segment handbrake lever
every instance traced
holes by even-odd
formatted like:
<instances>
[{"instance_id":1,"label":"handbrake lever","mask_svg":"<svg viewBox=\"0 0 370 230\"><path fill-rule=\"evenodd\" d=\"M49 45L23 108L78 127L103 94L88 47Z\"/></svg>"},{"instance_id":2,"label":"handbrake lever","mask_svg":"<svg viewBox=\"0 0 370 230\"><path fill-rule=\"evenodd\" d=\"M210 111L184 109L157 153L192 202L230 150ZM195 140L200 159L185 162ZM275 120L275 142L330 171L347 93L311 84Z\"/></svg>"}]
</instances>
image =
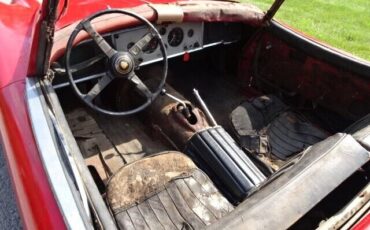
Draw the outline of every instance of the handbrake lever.
<instances>
[{"instance_id":1,"label":"handbrake lever","mask_svg":"<svg viewBox=\"0 0 370 230\"><path fill-rule=\"evenodd\" d=\"M217 123L213 116L209 110L207 106L201 97L198 90L194 88L193 91L193 93L198 101L199 104L202 109L207 117L209 121L212 126L217 126Z\"/></svg>"}]
</instances>

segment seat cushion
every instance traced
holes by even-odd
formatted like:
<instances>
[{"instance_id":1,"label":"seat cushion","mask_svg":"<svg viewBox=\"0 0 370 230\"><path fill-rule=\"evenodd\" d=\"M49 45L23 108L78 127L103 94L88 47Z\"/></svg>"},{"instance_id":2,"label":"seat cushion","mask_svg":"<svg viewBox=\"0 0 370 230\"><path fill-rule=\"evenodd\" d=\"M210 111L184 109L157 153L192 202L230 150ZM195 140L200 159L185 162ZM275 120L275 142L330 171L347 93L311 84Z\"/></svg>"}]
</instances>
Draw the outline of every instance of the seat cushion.
<instances>
[{"instance_id":1,"label":"seat cushion","mask_svg":"<svg viewBox=\"0 0 370 230\"><path fill-rule=\"evenodd\" d=\"M117 221L118 225L121 229L186 229L190 228L199 229L216 221L231 211L233 207L217 190L210 179L199 169L195 165L187 156L178 152L167 152L145 158L125 166L118 171L110 180L107 187L107 200Z\"/></svg>"},{"instance_id":2,"label":"seat cushion","mask_svg":"<svg viewBox=\"0 0 370 230\"><path fill-rule=\"evenodd\" d=\"M274 95L267 95L255 98L249 101L244 102L237 107L231 112L230 117L231 123L239 142L241 146L251 151L252 152L261 153L261 154L269 152L269 146L266 137L261 132L275 117L283 111L287 109L287 106L282 102Z\"/></svg>"},{"instance_id":3,"label":"seat cushion","mask_svg":"<svg viewBox=\"0 0 370 230\"><path fill-rule=\"evenodd\" d=\"M265 95L243 103L233 110L230 116L231 122L239 141L240 145L252 152L263 154L271 153L280 160L286 160L294 154L300 152L307 147L320 141L328 137L328 133L315 126L301 114L291 109L287 106L278 98L272 95Z\"/></svg>"},{"instance_id":4,"label":"seat cushion","mask_svg":"<svg viewBox=\"0 0 370 230\"><path fill-rule=\"evenodd\" d=\"M238 135L242 137L244 136L257 134L259 129L260 130L267 125L280 113L288 108L280 99L273 95L266 95L259 97L255 98L250 101L244 102L234 109L230 115L230 119L233 126Z\"/></svg>"},{"instance_id":5,"label":"seat cushion","mask_svg":"<svg viewBox=\"0 0 370 230\"><path fill-rule=\"evenodd\" d=\"M295 153L298 153L310 146L323 140L328 137L327 133L315 126L310 122L302 115L291 111L288 111L281 114L274 119L269 125L266 130L266 133L270 147L271 152L280 159L285 160Z\"/></svg>"}]
</instances>

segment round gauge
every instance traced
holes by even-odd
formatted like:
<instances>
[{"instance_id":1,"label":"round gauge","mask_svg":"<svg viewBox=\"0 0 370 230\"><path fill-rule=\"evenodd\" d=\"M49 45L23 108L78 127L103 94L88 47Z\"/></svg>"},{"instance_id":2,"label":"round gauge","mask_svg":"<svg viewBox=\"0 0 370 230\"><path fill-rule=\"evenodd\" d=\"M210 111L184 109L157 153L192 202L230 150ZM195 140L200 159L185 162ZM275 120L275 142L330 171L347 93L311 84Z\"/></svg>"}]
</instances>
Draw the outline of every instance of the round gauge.
<instances>
[{"instance_id":1,"label":"round gauge","mask_svg":"<svg viewBox=\"0 0 370 230\"><path fill-rule=\"evenodd\" d=\"M152 53L157 49L158 45L158 40L157 38L153 38L148 44L149 45L147 45L143 48L143 52L148 54Z\"/></svg>"},{"instance_id":2,"label":"round gauge","mask_svg":"<svg viewBox=\"0 0 370 230\"><path fill-rule=\"evenodd\" d=\"M159 32L161 35L165 35L167 31L165 27L161 27L159 30Z\"/></svg>"},{"instance_id":3,"label":"round gauge","mask_svg":"<svg viewBox=\"0 0 370 230\"><path fill-rule=\"evenodd\" d=\"M188 36L188 37L192 37L194 35L194 31L195 30L192 29L188 30L188 34L187 32Z\"/></svg>"},{"instance_id":4,"label":"round gauge","mask_svg":"<svg viewBox=\"0 0 370 230\"><path fill-rule=\"evenodd\" d=\"M169 45L173 47L176 47L180 45L183 40L184 36L184 33L182 29L178 27L174 28L169 32L167 39Z\"/></svg>"}]
</instances>

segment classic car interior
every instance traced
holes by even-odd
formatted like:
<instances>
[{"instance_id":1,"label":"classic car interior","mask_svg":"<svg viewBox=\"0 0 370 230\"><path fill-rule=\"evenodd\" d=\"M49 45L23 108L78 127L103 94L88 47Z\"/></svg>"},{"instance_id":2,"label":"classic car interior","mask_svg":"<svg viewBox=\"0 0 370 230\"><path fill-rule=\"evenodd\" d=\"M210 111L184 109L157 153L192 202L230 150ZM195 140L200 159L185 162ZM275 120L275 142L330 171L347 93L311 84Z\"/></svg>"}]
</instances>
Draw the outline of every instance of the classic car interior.
<instances>
[{"instance_id":1,"label":"classic car interior","mask_svg":"<svg viewBox=\"0 0 370 230\"><path fill-rule=\"evenodd\" d=\"M369 71L359 61L343 56L333 55L336 51L286 30L277 22L264 23L263 13L251 5L234 3L198 1L200 3L185 3L175 6L184 13L179 21L179 15L168 15L162 6L145 6L156 13L156 19L141 11L105 10L56 32L48 81L53 85L48 90L56 93L66 119L89 171L118 228L123 229L198 229L207 227L212 229L237 228L245 224L254 229L263 226L273 229L316 228L323 221L335 214L369 183L370 117L366 116L370 111Z\"/></svg>"}]
</instances>

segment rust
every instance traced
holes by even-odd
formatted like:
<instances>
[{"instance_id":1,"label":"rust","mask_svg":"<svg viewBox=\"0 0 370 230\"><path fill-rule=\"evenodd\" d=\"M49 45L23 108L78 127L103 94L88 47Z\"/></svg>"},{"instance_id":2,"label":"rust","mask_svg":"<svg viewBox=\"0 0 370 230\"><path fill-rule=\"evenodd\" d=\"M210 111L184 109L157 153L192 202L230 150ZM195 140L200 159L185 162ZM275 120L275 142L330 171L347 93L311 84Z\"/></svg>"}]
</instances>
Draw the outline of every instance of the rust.
<instances>
[{"instance_id":1,"label":"rust","mask_svg":"<svg viewBox=\"0 0 370 230\"><path fill-rule=\"evenodd\" d=\"M148 119L152 124L152 126L158 126L165 135L170 138L172 142L176 145L178 149L183 149L187 141L197 132L205 129L210 127L204 114L200 109L194 106L179 93L170 86L166 85L167 92L185 101L186 104L192 108L192 118L191 120L196 122L192 122L187 119L181 111L181 105L173 100L166 96L161 96L155 100L149 109L148 115Z\"/></svg>"}]
</instances>

